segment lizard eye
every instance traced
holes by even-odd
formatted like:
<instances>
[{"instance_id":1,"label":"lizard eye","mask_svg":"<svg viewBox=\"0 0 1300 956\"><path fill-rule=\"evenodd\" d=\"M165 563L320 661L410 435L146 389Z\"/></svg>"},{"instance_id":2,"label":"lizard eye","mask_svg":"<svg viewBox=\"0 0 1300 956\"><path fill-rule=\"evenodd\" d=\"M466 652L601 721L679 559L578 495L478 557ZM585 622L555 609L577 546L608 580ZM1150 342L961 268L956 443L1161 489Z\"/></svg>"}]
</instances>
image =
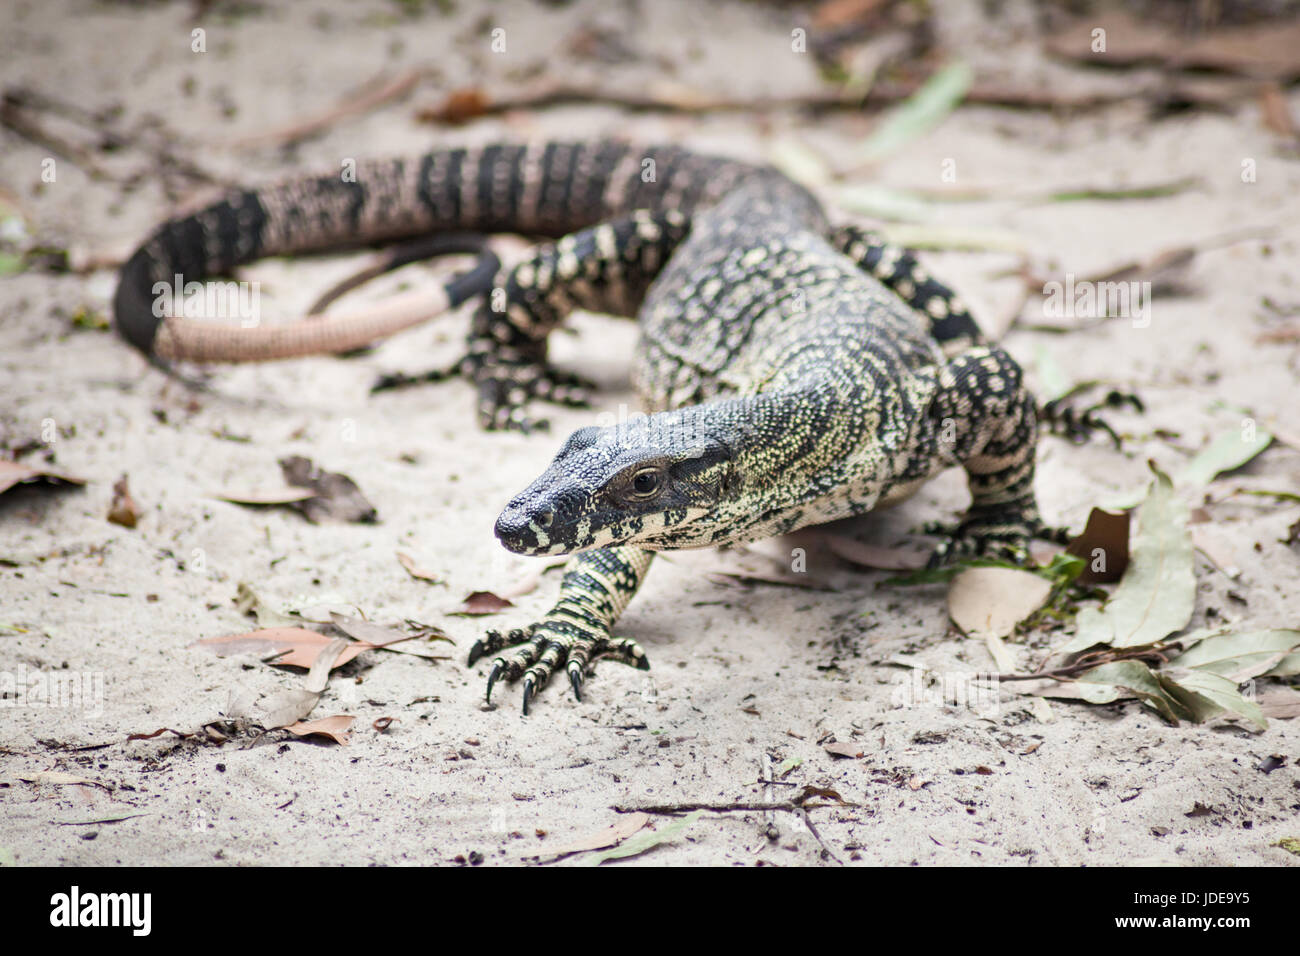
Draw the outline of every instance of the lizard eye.
<instances>
[{"instance_id":1,"label":"lizard eye","mask_svg":"<svg viewBox=\"0 0 1300 956\"><path fill-rule=\"evenodd\" d=\"M648 498L654 496L660 489L662 481L659 471L655 469L646 469L635 474L632 479L631 486L634 495L639 498Z\"/></svg>"}]
</instances>

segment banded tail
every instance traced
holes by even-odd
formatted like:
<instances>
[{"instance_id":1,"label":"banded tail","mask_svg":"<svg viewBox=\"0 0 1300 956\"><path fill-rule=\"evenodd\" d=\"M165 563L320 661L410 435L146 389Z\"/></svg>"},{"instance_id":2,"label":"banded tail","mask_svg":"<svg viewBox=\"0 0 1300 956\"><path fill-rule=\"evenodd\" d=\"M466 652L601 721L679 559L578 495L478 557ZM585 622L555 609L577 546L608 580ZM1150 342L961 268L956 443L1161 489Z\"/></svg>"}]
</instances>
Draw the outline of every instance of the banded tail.
<instances>
[{"instance_id":1,"label":"banded tail","mask_svg":"<svg viewBox=\"0 0 1300 956\"><path fill-rule=\"evenodd\" d=\"M486 252L485 234L509 232L556 238L636 209L691 209L713 203L757 167L735 161L698 155L677 147L638 148L615 141L441 149L416 158L358 162L354 177L328 176L296 180L256 190L241 190L196 213L164 223L123 265L114 301L115 324L121 336L151 359L221 362L264 361L357 349L428 319L490 289L497 270L496 256ZM198 281L228 273L233 267L269 256L338 250L446 234L433 254L468 252L484 254L475 269L453 279L433 298L424 293L395 298L382 309L250 328L166 314L158 305L157 286Z\"/></svg>"}]
</instances>

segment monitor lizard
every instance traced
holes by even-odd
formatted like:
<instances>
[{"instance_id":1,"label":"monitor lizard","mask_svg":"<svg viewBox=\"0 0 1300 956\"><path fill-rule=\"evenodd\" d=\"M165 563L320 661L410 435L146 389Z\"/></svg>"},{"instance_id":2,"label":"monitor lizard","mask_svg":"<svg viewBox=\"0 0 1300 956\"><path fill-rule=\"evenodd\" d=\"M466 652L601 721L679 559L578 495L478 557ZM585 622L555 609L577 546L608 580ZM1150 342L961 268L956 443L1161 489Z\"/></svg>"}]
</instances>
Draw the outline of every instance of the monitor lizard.
<instances>
[{"instance_id":1,"label":"monitor lizard","mask_svg":"<svg viewBox=\"0 0 1300 956\"><path fill-rule=\"evenodd\" d=\"M962 300L922 270L913 255L858 227L834 227L812 193L773 168L666 146L639 148L616 140L436 150L419 158L360 163L353 178L327 176L234 193L209 208L162 225L124 265L115 300L116 326L125 338L151 358L240 361L355 348L393 330L373 324L331 326L327 318L251 331L157 314L149 294L157 281L202 279L263 256L441 235L452 237L440 251L478 249L473 237L505 230L549 239L508 270L492 262L448 282L437 309L479 297L460 373L476 383L480 423L486 428L531 431L547 424L527 414L530 400L585 405L587 383L547 363L547 336L576 308L636 318L641 326L633 379L646 415L573 432L544 473L508 503L495 524L496 536L509 551L525 555L571 555L554 607L528 627L489 632L470 649L468 664L492 655L486 698L498 680L523 681L523 711L556 670L565 669L576 697L597 656L649 667L643 648L611 630L640 586L656 551L733 544L866 512L902 496L950 465L966 469L972 500L964 518L934 553L932 565L983 553L1025 560L1029 538L1046 533L1033 492L1038 411L1015 359L984 337Z\"/></svg>"}]
</instances>

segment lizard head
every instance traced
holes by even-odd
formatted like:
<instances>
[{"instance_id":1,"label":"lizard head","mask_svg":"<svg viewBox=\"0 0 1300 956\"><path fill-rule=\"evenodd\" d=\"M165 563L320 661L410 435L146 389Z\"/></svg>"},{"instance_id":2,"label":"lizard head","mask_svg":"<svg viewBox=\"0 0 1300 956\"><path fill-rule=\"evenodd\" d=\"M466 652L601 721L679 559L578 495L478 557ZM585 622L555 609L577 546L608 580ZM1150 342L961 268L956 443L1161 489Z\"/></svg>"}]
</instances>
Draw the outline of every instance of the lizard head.
<instances>
[{"instance_id":1,"label":"lizard head","mask_svg":"<svg viewBox=\"0 0 1300 956\"><path fill-rule=\"evenodd\" d=\"M699 519L715 512L734 490L736 469L730 447L701 428L703 417L688 409L643 416L610 427L585 427L573 433L544 473L506 505L495 526L496 536L507 549L518 554L562 554L628 544L655 550L709 545L713 529Z\"/></svg>"}]
</instances>

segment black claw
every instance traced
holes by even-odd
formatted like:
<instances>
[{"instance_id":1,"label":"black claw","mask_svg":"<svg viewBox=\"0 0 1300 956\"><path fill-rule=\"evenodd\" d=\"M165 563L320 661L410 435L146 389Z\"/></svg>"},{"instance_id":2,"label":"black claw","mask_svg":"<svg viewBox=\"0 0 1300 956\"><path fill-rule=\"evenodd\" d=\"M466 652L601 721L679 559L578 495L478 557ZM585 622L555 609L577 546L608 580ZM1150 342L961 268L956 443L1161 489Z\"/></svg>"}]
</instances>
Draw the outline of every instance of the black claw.
<instances>
[{"instance_id":1,"label":"black claw","mask_svg":"<svg viewBox=\"0 0 1300 956\"><path fill-rule=\"evenodd\" d=\"M522 712L525 717L529 712L529 704L534 688L534 678L530 675L525 678L523 685L522 704Z\"/></svg>"},{"instance_id":2,"label":"black claw","mask_svg":"<svg viewBox=\"0 0 1300 956\"><path fill-rule=\"evenodd\" d=\"M504 669L504 664L498 660L493 666L488 678L485 698L485 702L490 704L491 693L495 683L501 675Z\"/></svg>"},{"instance_id":3,"label":"black claw","mask_svg":"<svg viewBox=\"0 0 1300 956\"><path fill-rule=\"evenodd\" d=\"M575 697L578 702L582 702L581 687L583 681L581 672L579 668L571 668L568 672Z\"/></svg>"},{"instance_id":4,"label":"black claw","mask_svg":"<svg viewBox=\"0 0 1300 956\"><path fill-rule=\"evenodd\" d=\"M484 641L481 639L476 641L469 651L467 665L471 667L480 659L485 652L485 648Z\"/></svg>"}]
</instances>

